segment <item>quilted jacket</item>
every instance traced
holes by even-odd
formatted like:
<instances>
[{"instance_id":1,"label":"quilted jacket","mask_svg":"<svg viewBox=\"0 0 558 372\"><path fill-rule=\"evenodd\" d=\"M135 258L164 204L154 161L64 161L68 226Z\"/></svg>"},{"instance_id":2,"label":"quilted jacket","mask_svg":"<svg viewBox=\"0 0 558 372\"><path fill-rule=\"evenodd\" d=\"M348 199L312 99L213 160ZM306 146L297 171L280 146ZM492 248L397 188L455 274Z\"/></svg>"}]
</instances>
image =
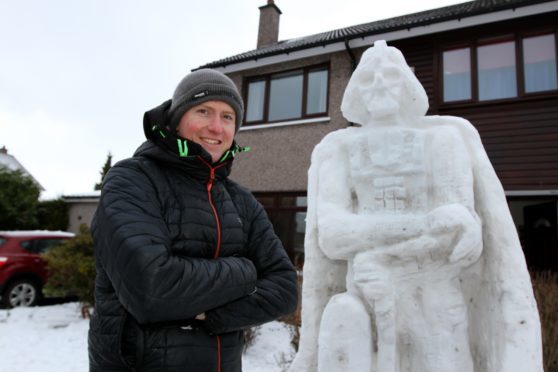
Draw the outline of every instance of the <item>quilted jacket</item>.
<instances>
[{"instance_id":1,"label":"quilted jacket","mask_svg":"<svg viewBox=\"0 0 558 372\"><path fill-rule=\"evenodd\" d=\"M210 155L199 145L189 142L189 156L180 158L152 136L136 152L133 157L116 163L105 177L100 202L92 226L96 257L95 310L90 323L89 340L90 371L152 371L227 372L240 371L244 329L269 321L294 311L297 299L296 274L262 207L247 189L228 179L232 158L213 165ZM144 123L146 129L165 118L167 103L145 114ZM204 312L207 318L202 321L193 318Z\"/></svg>"}]
</instances>

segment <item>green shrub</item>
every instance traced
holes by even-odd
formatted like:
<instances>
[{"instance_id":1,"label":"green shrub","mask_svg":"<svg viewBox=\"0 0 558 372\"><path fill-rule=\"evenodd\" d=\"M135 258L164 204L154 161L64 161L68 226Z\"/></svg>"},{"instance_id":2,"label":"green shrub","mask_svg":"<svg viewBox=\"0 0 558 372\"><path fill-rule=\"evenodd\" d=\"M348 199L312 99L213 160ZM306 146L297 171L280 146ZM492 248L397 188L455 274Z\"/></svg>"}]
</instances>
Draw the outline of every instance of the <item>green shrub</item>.
<instances>
[{"instance_id":1,"label":"green shrub","mask_svg":"<svg viewBox=\"0 0 558 372\"><path fill-rule=\"evenodd\" d=\"M12 171L1 165L0 166L0 230L19 230L34 229L38 228L37 213L38 199L40 195L40 190L38 185L28 176L26 176L21 170Z\"/></svg>"},{"instance_id":2,"label":"green shrub","mask_svg":"<svg viewBox=\"0 0 558 372\"><path fill-rule=\"evenodd\" d=\"M302 296L302 285L303 277L301 272L299 272L298 277L298 303L297 308L294 313L285 316L280 318L279 320L285 323L290 325L291 339L291 344L296 352L298 351L300 338L301 316Z\"/></svg>"},{"instance_id":3,"label":"green shrub","mask_svg":"<svg viewBox=\"0 0 558 372\"><path fill-rule=\"evenodd\" d=\"M94 291L95 269L93 241L90 232L86 226L82 225L80 229L80 233L72 239L66 241L59 246L49 250L43 254L43 258L47 261L49 274L49 278L44 288L44 294L51 296L78 296L81 302L83 307L94 306Z\"/></svg>"},{"instance_id":4,"label":"green shrub","mask_svg":"<svg viewBox=\"0 0 558 372\"><path fill-rule=\"evenodd\" d=\"M37 213L38 225L40 229L49 230L57 230L64 231L68 228L69 219L68 204L63 200L59 198L59 199L43 201L39 201L37 209Z\"/></svg>"},{"instance_id":5,"label":"green shrub","mask_svg":"<svg viewBox=\"0 0 558 372\"><path fill-rule=\"evenodd\" d=\"M558 348L555 346L558 345L558 273L549 271L532 272L532 281L540 316L543 342L543 359L546 372L558 372Z\"/></svg>"}]
</instances>

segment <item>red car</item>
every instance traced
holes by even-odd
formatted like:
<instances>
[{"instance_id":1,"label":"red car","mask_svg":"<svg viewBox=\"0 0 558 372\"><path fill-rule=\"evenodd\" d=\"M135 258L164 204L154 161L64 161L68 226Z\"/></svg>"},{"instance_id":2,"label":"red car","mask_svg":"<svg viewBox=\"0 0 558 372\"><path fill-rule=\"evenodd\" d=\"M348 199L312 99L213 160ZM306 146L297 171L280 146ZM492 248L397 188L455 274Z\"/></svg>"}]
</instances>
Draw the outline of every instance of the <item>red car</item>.
<instances>
[{"instance_id":1,"label":"red car","mask_svg":"<svg viewBox=\"0 0 558 372\"><path fill-rule=\"evenodd\" d=\"M7 308L23 306L34 306L42 296L42 288L47 279L46 263L39 255L52 247L59 245L64 240L73 238L76 234L66 232L38 231L0 231L0 293L1 297L0 302L2 306Z\"/></svg>"}]
</instances>

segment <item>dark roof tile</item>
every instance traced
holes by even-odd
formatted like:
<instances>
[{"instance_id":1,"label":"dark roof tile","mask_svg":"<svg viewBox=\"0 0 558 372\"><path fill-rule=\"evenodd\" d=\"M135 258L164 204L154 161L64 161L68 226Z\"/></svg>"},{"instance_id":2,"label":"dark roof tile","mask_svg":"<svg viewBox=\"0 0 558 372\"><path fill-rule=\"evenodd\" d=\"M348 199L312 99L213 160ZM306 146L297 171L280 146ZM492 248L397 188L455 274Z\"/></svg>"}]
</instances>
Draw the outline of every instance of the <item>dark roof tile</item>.
<instances>
[{"instance_id":1,"label":"dark roof tile","mask_svg":"<svg viewBox=\"0 0 558 372\"><path fill-rule=\"evenodd\" d=\"M377 21L343 28L303 37L285 40L257 49L209 63L198 68L209 68L222 67L232 64L296 51L362 37L389 32L463 18L491 12L546 2L554 0L476 0L463 3Z\"/></svg>"}]
</instances>

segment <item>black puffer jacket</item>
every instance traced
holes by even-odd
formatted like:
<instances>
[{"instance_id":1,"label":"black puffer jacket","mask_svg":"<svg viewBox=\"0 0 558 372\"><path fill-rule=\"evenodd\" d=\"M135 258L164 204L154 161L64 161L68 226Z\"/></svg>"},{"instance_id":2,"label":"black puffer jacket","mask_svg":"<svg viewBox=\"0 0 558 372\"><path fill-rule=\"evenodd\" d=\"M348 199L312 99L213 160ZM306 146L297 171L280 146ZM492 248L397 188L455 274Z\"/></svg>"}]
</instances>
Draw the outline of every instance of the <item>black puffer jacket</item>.
<instances>
[{"instance_id":1,"label":"black puffer jacket","mask_svg":"<svg viewBox=\"0 0 558 372\"><path fill-rule=\"evenodd\" d=\"M92 225L97 267L95 311L90 323L89 342L90 371L189 371L218 372L241 371L241 355L243 343L243 329L266 322L293 311L297 302L296 274L262 207L247 190L227 178L233 160L212 164L209 155L197 144L189 143L190 156L181 159L152 138L142 145L131 158L118 163L109 171L104 182L100 203ZM147 126L165 118L166 105L146 114ZM204 312L206 321L193 320L195 316Z\"/></svg>"}]
</instances>

